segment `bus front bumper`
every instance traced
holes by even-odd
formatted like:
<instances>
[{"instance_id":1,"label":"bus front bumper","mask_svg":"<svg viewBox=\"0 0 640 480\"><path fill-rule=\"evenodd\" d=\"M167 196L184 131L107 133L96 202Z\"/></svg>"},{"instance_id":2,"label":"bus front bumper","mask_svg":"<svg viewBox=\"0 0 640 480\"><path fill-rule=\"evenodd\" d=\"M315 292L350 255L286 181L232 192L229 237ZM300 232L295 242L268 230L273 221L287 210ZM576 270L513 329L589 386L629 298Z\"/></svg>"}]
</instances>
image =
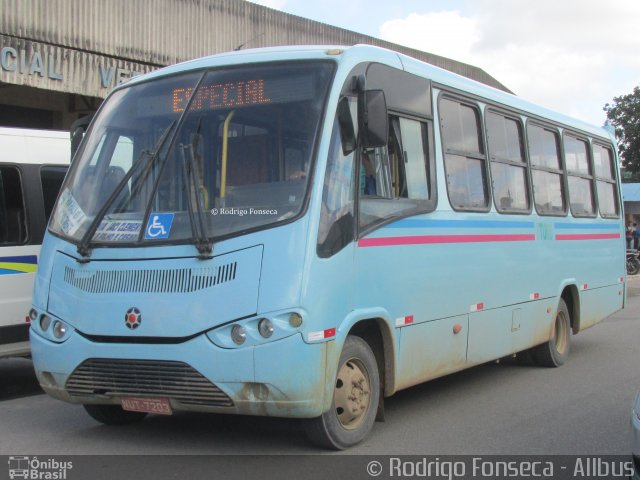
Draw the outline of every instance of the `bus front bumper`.
<instances>
[{"instance_id":1,"label":"bus front bumper","mask_svg":"<svg viewBox=\"0 0 640 480\"><path fill-rule=\"evenodd\" d=\"M75 404L121 404L122 399L127 397L166 398L174 411L192 411L300 418L311 418L323 414L327 343L307 344L299 334L264 344L233 349L226 349L214 345L205 334L179 344L101 343L92 341L74 332L64 343L56 343L44 338L31 329L30 337L34 367L41 386L52 397Z\"/></svg>"}]
</instances>

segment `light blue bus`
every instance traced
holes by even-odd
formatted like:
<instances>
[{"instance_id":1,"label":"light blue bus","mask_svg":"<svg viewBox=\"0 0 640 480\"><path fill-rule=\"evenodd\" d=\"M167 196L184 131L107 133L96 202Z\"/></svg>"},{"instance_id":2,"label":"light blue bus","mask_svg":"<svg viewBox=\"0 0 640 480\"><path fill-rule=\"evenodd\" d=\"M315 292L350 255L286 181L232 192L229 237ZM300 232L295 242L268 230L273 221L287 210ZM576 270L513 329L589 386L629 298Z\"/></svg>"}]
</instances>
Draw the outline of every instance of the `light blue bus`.
<instances>
[{"instance_id":1,"label":"light blue bus","mask_svg":"<svg viewBox=\"0 0 640 480\"><path fill-rule=\"evenodd\" d=\"M388 50L365 46L347 47L289 47L228 53L179 64L134 79L113 91L91 123L63 186L43 245L33 300L31 338L34 366L43 389L54 398L82 405L92 417L106 424L131 423L150 413L167 414L182 410L300 418L314 444L341 450L362 441L383 414L383 400L401 389L469 367L521 352L543 366L559 367L568 357L571 337L625 306L625 249L614 138L608 132L542 109L513 96Z\"/></svg>"}]
</instances>

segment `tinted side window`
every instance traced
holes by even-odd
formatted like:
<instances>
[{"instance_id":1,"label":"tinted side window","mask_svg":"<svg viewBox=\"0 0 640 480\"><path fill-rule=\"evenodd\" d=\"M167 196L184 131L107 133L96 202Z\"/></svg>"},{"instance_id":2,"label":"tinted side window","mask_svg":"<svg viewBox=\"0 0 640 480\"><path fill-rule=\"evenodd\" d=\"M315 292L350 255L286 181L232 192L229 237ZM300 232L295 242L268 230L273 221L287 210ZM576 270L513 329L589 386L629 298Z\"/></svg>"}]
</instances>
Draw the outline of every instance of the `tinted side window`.
<instances>
[{"instance_id":1,"label":"tinted side window","mask_svg":"<svg viewBox=\"0 0 640 480\"><path fill-rule=\"evenodd\" d=\"M491 166L493 193L497 210L501 213L525 213L529 211L530 205L528 187L528 171L524 153L523 131L520 121L494 112L488 112L487 117L487 131L489 152L491 161Z\"/></svg>"},{"instance_id":2,"label":"tinted side window","mask_svg":"<svg viewBox=\"0 0 640 480\"><path fill-rule=\"evenodd\" d=\"M569 198L571 211L574 216L595 216L595 201L593 193L593 180L588 152L588 142L569 135L565 135L564 140L565 162L568 176Z\"/></svg>"},{"instance_id":3,"label":"tinted side window","mask_svg":"<svg viewBox=\"0 0 640 480\"><path fill-rule=\"evenodd\" d=\"M44 209L47 221L50 217L58 194L66 173L67 169L66 167L42 167L40 173L43 196L44 204Z\"/></svg>"},{"instance_id":4,"label":"tinted side window","mask_svg":"<svg viewBox=\"0 0 640 480\"><path fill-rule=\"evenodd\" d=\"M610 148L596 144L593 144L593 155L599 207L601 216L604 217L615 218L619 217L619 213L617 187L615 175L613 156Z\"/></svg>"},{"instance_id":5,"label":"tinted side window","mask_svg":"<svg viewBox=\"0 0 640 480\"><path fill-rule=\"evenodd\" d=\"M557 170L561 169L557 132L535 125L529 125L528 131L529 143L529 154L532 166L540 168L545 168Z\"/></svg>"},{"instance_id":6,"label":"tinted side window","mask_svg":"<svg viewBox=\"0 0 640 480\"><path fill-rule=\"evenodd\" d=\"M439 104L440 127L442 133L448 193L452 208L459 210L486 211L489 207L489 199L487 187L486 160L482 138L479 111L476 106L459 102L448 98L442 98Z\"/></svg>"},{"instance_id":7,"label":"tinted side window","mask_svg":"<svg viewBox=\"0 0 640 480\"><path fill-rule=\"evenodd\" d=\"M553 130L533 124L529 124L527 129L529 154L531 165L535 207L539 214L564 216L566 212L566 204L564 198L564 172L561 166L558 134Z\"/></svg>"},{"instance_id":8,"label":"tinted side window","mask_svg":"<svg viewBox=\"0 0 640 480\"><path fill-rule=\"evenodd\" d=\"M26 242L28 235L26 214L24 204L23 190L20 172L16 167L6 166L0 166L0 245L18 245Z\"/></svg>"}]
</instances>

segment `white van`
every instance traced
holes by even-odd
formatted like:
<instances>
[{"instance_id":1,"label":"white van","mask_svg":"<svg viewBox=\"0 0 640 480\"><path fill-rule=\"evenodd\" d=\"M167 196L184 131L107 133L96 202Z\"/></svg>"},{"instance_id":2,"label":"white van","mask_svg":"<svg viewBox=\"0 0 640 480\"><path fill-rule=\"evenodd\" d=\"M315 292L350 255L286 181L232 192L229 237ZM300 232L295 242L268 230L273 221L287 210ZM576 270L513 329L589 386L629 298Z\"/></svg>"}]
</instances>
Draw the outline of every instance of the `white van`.
<instances>
[{"instance_id":1,"label":"white van","mask_svg":"<svg viewBox=\"0 0 640 480\"><path fill-rule=\"evenodd\" d=\"M40 247L47 223L69 164L71 154L69 133L9 128L0 128L0 357L29 355L29 319L28 314Z\"/></svg>"}]
</instances>

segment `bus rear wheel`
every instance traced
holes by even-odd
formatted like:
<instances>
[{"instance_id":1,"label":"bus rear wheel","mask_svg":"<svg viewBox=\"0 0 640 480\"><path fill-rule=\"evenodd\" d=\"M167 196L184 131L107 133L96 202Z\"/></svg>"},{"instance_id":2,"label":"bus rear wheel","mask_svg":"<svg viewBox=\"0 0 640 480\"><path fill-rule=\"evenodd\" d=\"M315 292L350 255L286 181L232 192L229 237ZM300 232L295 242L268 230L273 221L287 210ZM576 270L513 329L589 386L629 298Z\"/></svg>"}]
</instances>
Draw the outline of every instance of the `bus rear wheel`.
<instances>
[{"instance_id":1,"label":"bus rear wheel","mask_svg":"<svg viewBox=\"0 0 640 480\"><path fill-rule=\"evenodd\" d=\"M307 435L312 442L320 447L341 450L357 444L367 436L374 424L380 396L380 379L375 356L370 347L362 338L355 336L348 336L340 356L334 389L334 393L331 408L321 416L304 422Z\"/></svg>"},{"instance_id":2,"label":"bus rear wheel","mask_svg":"<svg viewBox=\"0 0 640 480\"><path fill-rule=\"evenodd\" d=\"M147 414L142 412L135 412L123 410L119 405L104 405L84 404L83 407L90 416L97 421L106 425L125 425L138 422L144 419Z\"/></svg>"},{"instance_id":3,"label":"bus rear wheel","mask_svg":"<svg viewBox=\"0 0 640 480\"><path fill-rule=\"evenodd\" d=\"M554 323L554 331L549 341L533 349L532 353L535 360L538 365L546 367L558 367L564 364L569 355L570 349L571 325L569 311L563 299L560 299Z\"/></svg>"}]
</instances>

